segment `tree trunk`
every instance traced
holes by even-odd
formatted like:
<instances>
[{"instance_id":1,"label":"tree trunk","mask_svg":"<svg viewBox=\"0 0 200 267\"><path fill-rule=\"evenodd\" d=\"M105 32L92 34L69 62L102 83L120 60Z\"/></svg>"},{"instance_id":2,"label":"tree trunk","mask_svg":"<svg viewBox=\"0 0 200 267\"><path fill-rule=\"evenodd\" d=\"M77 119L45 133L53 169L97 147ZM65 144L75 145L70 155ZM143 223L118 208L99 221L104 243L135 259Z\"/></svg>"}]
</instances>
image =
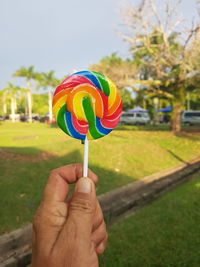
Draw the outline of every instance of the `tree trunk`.
<instances>
[{"instance_id":1,"label":"tree trunk","mask_svg":"<svg viewBox=\"0 0 200 267\"><path fill-rule=\"evenodd\" d=\"M15 101L14 97L11 97L11 118L12 122L15 122Z\"/></svg>"},{"instance_id":2,"label":"tree trunk","mask_svg":"<svg viewBox=\"0 0 200 267\"><path fill-rule=\"evenodd\" d=\"M3 103L3 116L5 117L7 114L7 104L5 103Z\"/></svg>"},{"instance_id":3,"label":"tree trunk","mask_svg":"<svg viewBox=\"0 0 200 267\"><path fill-rule=\"evenodd\" d=\"M27 91L27 97L28 113L28 120L31 124L32 122L32 100L31 87L31 83L29 79L27 82L28 93Z\"/></svg>"},{"instance_id":4,"label":"tree trunk","mask_svg":"<svg viewBox=\"0 0 200 267\"><path fill-rule=\"evenodd\" d=\"M187 110L190 110L190 93L187 93L187 99L186 97L187 103Z\"/></svg>"},{"instance_id":5,"label":"tree trunk","mask_svg":"<svg viewBox=\"0 0 200 267\"><path fill-rule=\"evenodd\" d=\"M2 109L3 113L4 118L7 114L7 107L6 98L3 94L3 111Z\"/></svg>"},{"instance_id":6,"label":"tree trunk","mask_svg":"<svg viewBox=\"0 0 200 267\"><path fill-rule=\"evenodd\" d=\"M25 97L25 115L29 114L28 113L28 108L27 97Z\"/></svg>"},{"instance_id":7,"label":"tree trunk","mask_svg":"<svg viewBox=\"0 0 200 267\"><path fill-rule=\"evenodd\" d=\"M176 134L180 132L181 130L181 115L182 107L181 103L176 102L175 104L174 102L173 108L171 122L171 127L172 131Z\"/></svg>"},{"instance_id":8,"label":"tree trunk","mask_svg":"<svg viewBox=\"0 0 200 267\"><path fill-rule=\"evenodd\" d=\"M17 101L15 97L14 99L14 113L18 112L17 111Z\"/></svg>"},{"instance_id":9,"label":"tree trunk","mask_svg":"<svg viewBox=\"0 0 200 267\"><path fill-rule=\"evenodd\" d=\"M173 106L171 122L171 127L172 131L176 134L180 132L181 130L181 113L183 109L185 102L186 93L185 92L185 87L183 82L181 79L177 79L176 90L175 88L174 97Z\"/></svg>"},{"instance_id":10,"label":"tree trunk","mask_svg":"<svg viewBox=\"0 0 200 267\"><path fill-rule=\"evenodd\" d=\"M6 101L3 101L3 116L5 117L7 114L7 105Z\"/></svg>"},{"instance_id":11,"label":"tree trunk","mask_svg":"<svg viewBox=\"0 0 200 267\"><path fill-rule=\"evenodd\" d=\"M158 125L159 124L158 111L157 113L159 102L159 100L156 96L153 100L154 108L153 121L153 125Z\"/></svg>"},{"instance_id":12,"label":"tree trunk","mask_svg":"<svg viewBox=\"0 0 200 267\"><path fill-rule=\"evenodd\" d=\"M49 113L49 121L51 124L53 120L52 105L52 97L51 90L52 89L48 88L48 99Z\"/></svg>"},{"instance_id":13,"label":"tree trunk","mask_svg":"<svg viewBox=\"0 0 200 267\"><path fill-rule=\"evenodd\" d=\"M27 97L28 111L28 120L31 124L32 122L32 97L30 89L27 93Z\"/></svg>"}]
</instances>

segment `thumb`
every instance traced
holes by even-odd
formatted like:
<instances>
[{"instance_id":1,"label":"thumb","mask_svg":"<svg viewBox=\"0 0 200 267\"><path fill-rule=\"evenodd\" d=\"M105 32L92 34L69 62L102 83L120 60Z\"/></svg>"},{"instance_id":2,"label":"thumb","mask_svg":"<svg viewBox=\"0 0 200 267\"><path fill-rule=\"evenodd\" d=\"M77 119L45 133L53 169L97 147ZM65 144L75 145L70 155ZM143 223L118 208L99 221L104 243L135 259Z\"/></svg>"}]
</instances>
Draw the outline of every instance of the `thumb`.
<instances>
[{"instance_id":1,"label":"thumb","mask_svg":"<svg viewBox=\"0 0 200 267\"><path fill-rule=\"evenodd\" d=\"M68 214L66 222L63 228L64 236L71 236L71 239L77 239L80 245L83 241L83 245L89 244L91 240L91 236L95 211L96 207L96 192L94 184L91 179L87 178L81 178L76 182L74 193L68 207Z\"/></svg>"}]
</instances>

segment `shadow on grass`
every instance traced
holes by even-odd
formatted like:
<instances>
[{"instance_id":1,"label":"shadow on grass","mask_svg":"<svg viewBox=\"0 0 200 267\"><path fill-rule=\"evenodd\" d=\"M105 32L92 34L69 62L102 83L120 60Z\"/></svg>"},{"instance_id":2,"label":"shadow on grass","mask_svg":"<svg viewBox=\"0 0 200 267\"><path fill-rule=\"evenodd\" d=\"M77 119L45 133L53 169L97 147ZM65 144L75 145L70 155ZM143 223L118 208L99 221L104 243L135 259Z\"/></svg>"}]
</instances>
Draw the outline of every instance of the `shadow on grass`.
<instances>
[{"instance_id":1,"label":"shadow on grass","mask_svg":"<svg viewBox=\"0 0 200 267\"><path fill-rule=\"evenodd\" d=\"M200 126L196 125L192 126L186 126L184 125L180 128L182 128L182 131L188 132L192 132L190 133L195 132L193 133L197 132L200 132Z\"/></svg>"},{"instance_id":2,"label":"shadow on grass","mask_svg":"<svg viewBox=\"0 0 200 267\"><path fill-rule=\"evenodd\" d=\"M179 133L176 134L176 137L183 138L187 138L194 141L200 141L200 128L199 131L183 131Z\"/></svg>"},{"instance_id":3,"label":"shadow on grass","mask_svg":"<svg viewBox=\"0 0 200 267\"><path fill-rule=\"evenodd\" d=\"M3 154L5 157L5 159L14 158L24 157L24 158L28 159L37 155L40 154L40 151L37 149L33 147L14 147L8 146L10 147L1 147L0 149L1 155L0 153L0 158L1 160Z\"/></svg>"},{"instance_id":4,"label":"shadow on grass","mask_svg":"<svg viewBox=\"0 0 200 267\"><path fill-rule=\"evenodd\" d=\"M7 148L1 148L0 153L0 168L1 172L0 183L0 193L1 197L0 214L0 233L17 228L32 220L32 217L41 200L43 190L48 178L50 171L61 166L74 163L82 162L82 157L79 151L75 150L62 156L48 154L47 156L45 152L32 147L23 148L9 147ZM95 164L89 166L91 170L97 174L99 178L99 182L97 186L97 194L101 194L128 183L133 182L136 178L104 168ZM31 151L31 156L26 154Z\"/></svg>"},{"instance_id":5,"label":"shadow on grass","mask_svg":"<svg viewBox=\"0 0 200 267\"><path fill-rule=\"evenodd\" d=\"M175 158L179 161L187 165L187 166L191 165L189 163L180 157L172 151L168 149L166 151L169 153Z\"/></svg>"}]
</instances>

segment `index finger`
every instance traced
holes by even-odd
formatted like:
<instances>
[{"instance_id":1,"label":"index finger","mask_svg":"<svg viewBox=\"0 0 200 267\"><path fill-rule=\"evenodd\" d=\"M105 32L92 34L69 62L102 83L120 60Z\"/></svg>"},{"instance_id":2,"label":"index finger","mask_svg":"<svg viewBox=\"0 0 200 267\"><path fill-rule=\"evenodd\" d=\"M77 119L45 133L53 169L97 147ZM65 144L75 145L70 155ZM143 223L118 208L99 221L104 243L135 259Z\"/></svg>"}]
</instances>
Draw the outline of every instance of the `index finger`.
<instances>
[{"instance_id":1,"label":"index finger","mask_svg":"<svg viewBox=\"0 0 200 267\"><path fill-rule=\"evenodd\" d=\"M69 185L67 184L72 184L76 182L79 178L83 177L83 168L82 164L69 164L71 165L66 165L62 167L56 169L51 172L47 183L44 192L44 201L52 201L61 202L65 201L69 191ZM98 182L98 178L96 174L95 174L90 170L88 170L88 176L95 184Z\"/></svg>"}]
</instances>

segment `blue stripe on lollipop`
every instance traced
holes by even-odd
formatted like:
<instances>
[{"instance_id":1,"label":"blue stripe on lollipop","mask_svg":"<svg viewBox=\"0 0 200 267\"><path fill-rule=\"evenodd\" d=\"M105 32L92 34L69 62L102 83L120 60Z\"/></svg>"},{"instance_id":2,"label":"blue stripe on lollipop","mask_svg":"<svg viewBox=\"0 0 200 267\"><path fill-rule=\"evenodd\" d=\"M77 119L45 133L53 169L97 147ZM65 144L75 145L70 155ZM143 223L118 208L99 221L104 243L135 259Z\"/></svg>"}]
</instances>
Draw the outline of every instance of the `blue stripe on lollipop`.
<instances>
[{"instance_id":1,"label":"blue stripe on lollipop","mask_svg":"<svg viewBox=\"0 0 200 267\"><path fill-rule=\"evenodd\" d=\"M102 126L100 119L97 117L96 118L96 127L99 132L104 135L106 135L112 131L113 129L106 128Z\"/></svg>"},{"instance_id":2,"label":"blue stripe on lollipop","mask_svg":"<svg viewBox=\"0 0 200 267\"><path fill-rule=\"evenodd\" d=\"M65 123L71 136L77 139L84 140L85 140L85 135L80 134L78 131L76 131L73 125L72 120L72 116L70 112L68 111L66 111L64 116L65 118Z\"/></svg>"},{"instance_id":3,"label":"blue stripe on lollipop","mask_svg":"<svg viewBox=\"0 0 200 267\"><path fill-rule=\"evenodd\" d=\"M101 84L100 84L98 79L97 79L95 75L88 71L79 71L81 72L77 72L72 75L80 75L85 77L91 81L94 85L102 91Z\"/></svg>"}]
</instances>

